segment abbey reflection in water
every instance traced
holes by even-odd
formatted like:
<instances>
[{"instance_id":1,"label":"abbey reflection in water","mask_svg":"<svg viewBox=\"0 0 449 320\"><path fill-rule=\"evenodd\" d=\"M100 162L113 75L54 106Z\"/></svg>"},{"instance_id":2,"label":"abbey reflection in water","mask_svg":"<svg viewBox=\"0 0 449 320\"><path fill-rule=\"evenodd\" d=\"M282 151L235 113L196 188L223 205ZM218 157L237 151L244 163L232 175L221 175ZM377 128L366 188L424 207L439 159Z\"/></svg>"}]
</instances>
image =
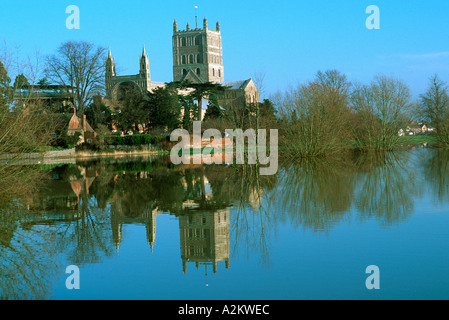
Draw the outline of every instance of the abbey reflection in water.
<instances>
[{"instance_id":1,"label":"abbey reflection in water","mask_svg":"<svg viewBox=\"0 0 449 320\"><path fill-rule=\"evenodd\" d=\"M94 161L43 169L34 182L34 189L14 198L2 199L0 213L0 271L2 279L0 291L2 297L46 297L62 262L57 259L62 254L70 264L100 263L117 253L123 240L122 229L127 224L145 225L148 250L158 250L156 218L162 214L174 214L179 221L180 257L180 271L186 272L189 266L212 265L213 272L232 266L233 253L244 252L259 256L262 264L270 265L270 238L278 225L287 222L295 226L318 231L331 230L333 225L344 221L354 215L358 220L375 219L388 226L406 220L414 210L414 201L428 189L435 201L447 203L449 199L449 152L440 150L421 149L398 153L354 155L343 159L306 161L284 164L276 176L259 176L257 166L173 166L166 160L151 161L126 159Z\"/></svg>"}]
</instances>

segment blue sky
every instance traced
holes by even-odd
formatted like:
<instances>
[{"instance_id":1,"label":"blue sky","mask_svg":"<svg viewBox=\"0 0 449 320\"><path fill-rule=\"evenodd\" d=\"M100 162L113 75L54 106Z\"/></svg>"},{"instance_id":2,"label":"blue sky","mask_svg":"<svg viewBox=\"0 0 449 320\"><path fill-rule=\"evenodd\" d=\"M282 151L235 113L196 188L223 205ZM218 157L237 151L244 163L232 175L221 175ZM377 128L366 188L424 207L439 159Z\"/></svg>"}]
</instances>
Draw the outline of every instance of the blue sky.
<instances>
[{"instance_id":1,"label":"blue sky","mask_svg":"<svg viewBox=\"0 0 449 320\"><path fill-rule=\"evenodd\" d=\"M248 79L257 72L266 74L264 84L268 94L313 78L318 70L337 69L346 74L350 80L368 83L377 73L400 78L407 83L415 96L423 92L431 75L438 73L442 79L449 82L449 0L429 0L393 1L389 0L289 1L186 0L146 1L92 0L8 1L3 0L0 4L0 45L5 41L10 47L18 45L23 55L32 54L38 48L43 55L53 53L61 43L68 40L86 40L105 47L110 46L120 75L138 73L140 55L144 44L149 55L152 81L167 82L172 80L172 63L171 40L173 18L177 20L179 29L184 29L187 22L193 27L195 23L195 5L198 6L198 20L201 27L203 16L207 17L210 28L215 28L215 21L220 20L223 42L225 81ZM80 10L80 30L67 30L65 23L68 16L64 11L68 5L77 5ZM369 15L365 11L370 4L380 8L380 30L368 30L364 24Z\"/></svg>"}]
</instances>

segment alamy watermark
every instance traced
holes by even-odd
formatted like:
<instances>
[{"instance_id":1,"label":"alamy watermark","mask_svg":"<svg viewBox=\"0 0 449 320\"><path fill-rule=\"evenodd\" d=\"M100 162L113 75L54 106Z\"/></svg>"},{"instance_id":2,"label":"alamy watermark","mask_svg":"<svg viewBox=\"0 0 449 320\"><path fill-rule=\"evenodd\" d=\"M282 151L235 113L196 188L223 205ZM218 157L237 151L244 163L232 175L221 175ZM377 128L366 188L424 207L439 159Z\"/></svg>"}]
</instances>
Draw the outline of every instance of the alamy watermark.
<instances>
[{"instance_id":1,"label":"alamy watermark","mask_svg":"<svg viewBox=\"0 0 449 320\"><path fill-rule=\"evenodd\" d=\"M66 287L69 291L74 289L79 290L80 288L80 271L78 266L74 265L69 265L71 266L67 266L65 273L70 274L67 278L65 283Z\"/></svg>"},{"instance_id":2,"label":"alamy watermark","mask_svg":"<svg viewBox=\"0 0 449 320\"><path fill-rule=\"evenodd\" d=\"M73 29L80 29L80 11L78 6L74 5L68 5L66 9L66 14L70 14L66 19L66 28L70 30Z\"/></svg>"},{"instance_id":3,"label":"alamy watermark","mask_svg":"<svg viewBox=\"0 0 449 320\"><path fill-rule=\"evenodd\" d=\"M366 14L370 14L366 20L365 24L367 29L371 30L376 29L380 29L380 10L378 6L374 5L371 5L366 8Z\"/></svg>"},{"instance_id":4,"label":"alamy watermark","mask_svg":"<svg viewBox=\"0 0 449 320\"><path fill-rule=\"evenodd\" d=\"M379 290L380 288L380 270L378 266L375 265L371 265L366 268L365 273L371 275L367 277L367 278L365 282L366 287L369 291L374 289Z\"/></svg>"},{"instance_id":5,"label":"alamy watermark","mask_svg":"<svg viewBox=\"0 0 449 320\"><path fill-rule=\"evenodd\" d=\"M173 164L177 165L181 164L233 164L235 159L235 164L245 164L245 137L248 141L247 148L247 164L259 164L263 166L259 171L261 175L275 175L278 169L278 129L270 129L270 144L268 149L267 144L267 129L247 129L244 133L242 129L226 129L224 135L217 129L207 129L201 135L201 121L193 121L193 136L186 129L177 129L172 132L170 136L170 142L181 140L171 149L170 158ZM203 148L202 143L205 139L212 142ZM200 154L195 154L195 150L200 150ZM194 150L194 155L191 154L191 150ZM269 150L269 156L266 154Z\"/></svg>"}]
</instances>

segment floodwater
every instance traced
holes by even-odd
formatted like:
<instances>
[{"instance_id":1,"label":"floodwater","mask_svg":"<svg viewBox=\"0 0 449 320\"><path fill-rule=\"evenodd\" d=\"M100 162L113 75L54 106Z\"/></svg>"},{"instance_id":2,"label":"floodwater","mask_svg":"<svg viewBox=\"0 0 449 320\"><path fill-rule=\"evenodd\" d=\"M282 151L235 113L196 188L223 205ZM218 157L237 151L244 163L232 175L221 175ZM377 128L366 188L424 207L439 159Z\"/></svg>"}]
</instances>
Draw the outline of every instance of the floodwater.
<instances>
[{"instance_id":1,"label":"floodwater","mask_svg":"<svg viewBox=\"0 0 449 320\"><path fill-rule=\"evenodd\" d=\"M364 154L329 160L306 160L296 163L283 163L275 176L258 176L258 167L246 165L221 165L175 166L167 159L116 158L87 161L63 165L41 166L20 187L20 179L14 182L16 193L3 194L0 204L0 297L4 299L109 299L206 300L387 299L449 299L449 151L418 147L413 149L380 155ZM367 266L377 266L379 272L367 273ZM378 285L378 289L368 289L367 283ZM67 289L75 283L79 283L79 289ZM79 272L73 271L67 266L77 266Z\"/></svg>"}]
</instances>

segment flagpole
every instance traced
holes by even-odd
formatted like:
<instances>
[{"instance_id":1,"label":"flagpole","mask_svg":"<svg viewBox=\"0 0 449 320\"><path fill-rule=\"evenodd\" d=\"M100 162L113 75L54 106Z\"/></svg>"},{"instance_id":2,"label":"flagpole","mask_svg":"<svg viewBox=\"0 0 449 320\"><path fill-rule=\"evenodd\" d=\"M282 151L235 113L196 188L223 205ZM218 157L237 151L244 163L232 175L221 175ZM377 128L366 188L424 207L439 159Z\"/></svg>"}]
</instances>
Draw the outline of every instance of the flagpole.
<instances>
[{"instance_id":1,"label":"flagpole","mask_svg":"<svg viewBox=\"0 0 449 320\"><path fill-rule=\"evenodd\" d=\"M197 12L198 6L195 6L195 28L198 28L197 23Z\"/></svg>"}]
</instances>

